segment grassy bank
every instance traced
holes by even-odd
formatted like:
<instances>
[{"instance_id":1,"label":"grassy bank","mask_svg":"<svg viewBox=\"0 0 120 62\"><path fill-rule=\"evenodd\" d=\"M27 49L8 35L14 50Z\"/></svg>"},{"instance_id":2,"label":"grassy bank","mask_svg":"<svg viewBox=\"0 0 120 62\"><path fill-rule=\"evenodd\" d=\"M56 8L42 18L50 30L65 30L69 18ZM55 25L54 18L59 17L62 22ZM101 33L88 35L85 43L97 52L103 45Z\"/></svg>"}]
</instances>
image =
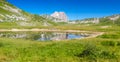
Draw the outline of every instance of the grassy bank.
<instances>
[{"instance_id":1,"label":"grassy bank","mask_svg":"<svg viewBox=\"0 0 120 62\"><path fill-rule=\"evenodd\" d=\"M118 40L106 39L96 38L92 39L76 40L67 41L57 42L36 42L28 41L24 40L12 39L1 38L0 41L0 61L3 62L1 61L5 62L3 61L12 62L43 62L71 62L90 61L94 62L93 61L107 62L108 61L119 61L119 56L120 58L119 54L120 52L119 48L120 46L120 42Z\"/></svg>"},{"instance_id":2,"label":"grassy bank","mask_svg":"<svg viewBox=\"0 0 120 62\"><path fill-rule=\"evenodd\" d=\"M119 50L120 44L120 39L112 39L97 37L99 38L94 38L78 40L70 40L55 42L41 42L26 40L16 39L0 38L0 62L97 62L95 61L102 62L119 62L120 56L120 48Z\"/></svg>"},{"instance_id":3,"label":"grassy bank","mask_svg":"<svg viewBox=\"0 0 120 62\"><path fill-rule=\"evenodd\" d=\"M69 28L66 24L66 26L58 26L51 28L53 27L47 27L45 28L52 29L50 28L66 30L69 29L78 30L95 31L99 31L104 32L106 33L102 35L97 37L98 38L93 38L77 40L73 39L74 40L66 40L60 41L46 42L42 42L27 40L18 39L0 38L0 62L120 62L120 43L120 30L119 26L111 25L113 26L108 26L107 28L104 26L100 26L90 25L92 26L79 25L69 26ZM41 28L39 27L38 27L36 28Z\"/></svg>"},{"instance_id":4,"label":"grassy bank","mask_svg":"<svg viewBox=\"0 0 120 62\"><path fill-rule=\"evenodd\" d=\"M120 31L120 26L116 25L97 25L93 24L89 25L85 24L86 25L78 24L62 24L64 25L60 24L62 25L51 26L53 25L49 26L43 26L39 25L33 26L21 26L17 24L16 23L16 22L11 23L9 22L3 22L1 23L0 24L0 29L10 29L14 28L19 29L29 29L36 28L43 29L41 28L46 29L55 29L68 30L82 30L86 31L84 30L89 31L101 31L105 32L114 31Z\"/></svg>"}]
</instances>

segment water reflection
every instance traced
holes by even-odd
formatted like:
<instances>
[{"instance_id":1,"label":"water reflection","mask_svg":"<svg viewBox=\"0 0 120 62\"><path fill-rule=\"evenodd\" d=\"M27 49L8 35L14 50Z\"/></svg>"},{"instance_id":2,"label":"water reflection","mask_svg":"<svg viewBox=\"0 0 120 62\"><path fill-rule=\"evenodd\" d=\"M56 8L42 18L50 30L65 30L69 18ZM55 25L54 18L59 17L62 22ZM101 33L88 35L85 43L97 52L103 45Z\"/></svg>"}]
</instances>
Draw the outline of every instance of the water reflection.
<instances>
[{"instance_id":1,"label":"water reflection","mask_svg":"<svg viewBox=\"0 0 120 62\"><path fill-rule=\"evenodd\" d=\"M77 34L73 33L62 33L58 32L60 33L56 32L0 32L0 37L11 38L25 39L34 40L41 41L54 40L59 40L72 39L85 37L90 35Z\"/></svg>"}]
</instances>

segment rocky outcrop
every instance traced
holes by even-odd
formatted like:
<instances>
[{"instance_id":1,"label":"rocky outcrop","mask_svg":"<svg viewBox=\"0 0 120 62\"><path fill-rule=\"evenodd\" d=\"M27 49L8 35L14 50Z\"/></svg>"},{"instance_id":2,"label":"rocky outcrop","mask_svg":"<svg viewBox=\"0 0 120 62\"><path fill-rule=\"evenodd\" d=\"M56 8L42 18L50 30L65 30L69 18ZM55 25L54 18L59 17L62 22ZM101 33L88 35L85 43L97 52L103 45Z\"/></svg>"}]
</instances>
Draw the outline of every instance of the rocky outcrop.
<instances>
[{"instance_id":1,"label":"rocky outcrop","mask_svg":"<svg viewBox=\"0 0 120 62\"><path fill-rule=\"evenodd\" d=\"M91 18L93 19L88 19L80 21L80 23L91 23L98 24L100 22L99 18Z\"/></svg>"},{"instance_id":2,"label":"rocky outcrop","mask_svg":"<svg viewBox=\"0 0 120 62\"><path fill-rule=\"evenodd\" d=\"M120 18L120 15L113 15L115 16L109 17L109 19L114 21Z\"/></svg>"},{"instance_id":3,"label":"rocky outcrop","mask_svg":"<svg viewBox=\"0 0 120 62\"><path fill-rule=\"evenodd\" d=\"M27 15L20 9L11 4L4 0L1 0L0 3L0 22L4 22L5 20L5 22L18 21L24 21L28 20L28 15Z\"/></svg>"},{"instance_id":4,"label":"rocky outcrop","mask_svg":"<svg viewBox=\"0 0 120 62\"><path fill-rule=\"evenodd\" d=\"M55 12L52 14L50 15L55 18L54 21L57 22L68 22L68 18L66 14L63 12Z\"/></svg>"}]
</instances>

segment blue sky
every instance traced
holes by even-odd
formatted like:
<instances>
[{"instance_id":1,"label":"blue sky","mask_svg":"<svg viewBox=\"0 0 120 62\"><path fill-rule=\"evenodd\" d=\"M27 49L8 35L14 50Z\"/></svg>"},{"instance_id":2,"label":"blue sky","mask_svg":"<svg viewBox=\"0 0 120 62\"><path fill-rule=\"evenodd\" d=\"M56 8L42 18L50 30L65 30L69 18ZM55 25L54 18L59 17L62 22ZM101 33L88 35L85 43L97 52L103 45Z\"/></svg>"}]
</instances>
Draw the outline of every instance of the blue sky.
<instances>
[{"instance_id":1,"label":"blue sky","mask_svg":"<svg viewBox=\"0 0 120 62\"><path fill-rule=\"evenodd\" d=\"M64 12L68 15L69 19L73 20L78 19L90 18L95 17L100 17L116 14L120 14L120 0L8 0L8 2L9 2L25 11L29 12L33 14L51 14L56 11L62 11Z\"/></svg>"}]
</instances>

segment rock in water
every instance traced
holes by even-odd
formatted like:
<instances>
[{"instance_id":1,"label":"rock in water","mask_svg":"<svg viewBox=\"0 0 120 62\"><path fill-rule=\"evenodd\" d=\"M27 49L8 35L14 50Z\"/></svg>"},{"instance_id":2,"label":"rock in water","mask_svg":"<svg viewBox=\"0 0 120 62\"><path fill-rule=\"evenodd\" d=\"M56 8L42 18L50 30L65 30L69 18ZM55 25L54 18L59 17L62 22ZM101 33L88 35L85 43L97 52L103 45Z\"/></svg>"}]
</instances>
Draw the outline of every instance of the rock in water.
<instances>
[{"instance_id":1,"label":"rock in water","mask_svg":"<svg viewBox=\"0 0 120 62\"><path fill-rule=\"evenodd\" d=\"M66 14L63 12L55 12L52 14L50 15L56 19L53 21L58 22L68 22L68 18Z\"/></svg>"}]
</instances>

